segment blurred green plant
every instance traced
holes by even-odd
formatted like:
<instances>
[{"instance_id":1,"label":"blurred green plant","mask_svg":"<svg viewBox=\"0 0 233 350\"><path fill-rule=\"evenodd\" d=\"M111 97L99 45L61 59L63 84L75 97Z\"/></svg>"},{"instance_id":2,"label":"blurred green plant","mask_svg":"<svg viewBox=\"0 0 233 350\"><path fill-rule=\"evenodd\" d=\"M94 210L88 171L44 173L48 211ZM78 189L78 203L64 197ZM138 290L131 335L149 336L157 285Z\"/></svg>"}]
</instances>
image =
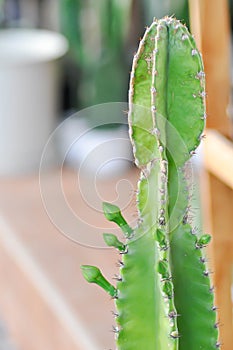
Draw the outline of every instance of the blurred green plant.
<instances>
[{"instance_id":1,"label":"blurred green plant","mask_svg":"<svg viewBox=\"0 0 233 350\"><path fill-rule=\"evenodd\" d=\"M78 94L76 90L74 95L78 102L80 108L101 103L108 102L125 101L127 96L127 85L129 77L131 53L136 49L139 37L143 32L146 25L152 21L152 15L158 18L166 14L174 14L188 23L188 0L168 0L164 1L158 0L84 0L60 0L60 15L61 29L64 35L68 38L70 46L70 60L69 65L72 66L70 75L71 85L71 89L76 89L74 82L78 71Z\"/></svg>"},{"instance_id":2,"label":"blurred green plant","mask_svg":"<svg viewBox=\"0 0 233 350\"><path fill-rule=\"evenodd\" d=\"M153 20L152 15L153 14L156 18L160 18L166 15L172 16L173 15L178 18L179 18L188 26L189 22L188 1L189 0L162 0L164 1L158 0L146 0L144 1L143 2L145 11L146 19L147 22L151 22Z\"/></svg>"},{"instance_id":3,"label":"blurred green plant","mask_svg":"<svg viewBox=\"0 0 233 350\"><path fill-rule=\"evenodd\" d=\"M99 103L119 101L125 100L125 95L126 91L123 87L127 85L127 75L125 75L126 66L126 62L124 54L124 49L126 42L129 28L131 8L132 1L118 0L102 0L98 1L90 0L86 1L78 0L60 0L61 24L62 30L70 42L70 53L80 68L79 85L79 96L82 107Z\"/></svg>"}]
</instances>

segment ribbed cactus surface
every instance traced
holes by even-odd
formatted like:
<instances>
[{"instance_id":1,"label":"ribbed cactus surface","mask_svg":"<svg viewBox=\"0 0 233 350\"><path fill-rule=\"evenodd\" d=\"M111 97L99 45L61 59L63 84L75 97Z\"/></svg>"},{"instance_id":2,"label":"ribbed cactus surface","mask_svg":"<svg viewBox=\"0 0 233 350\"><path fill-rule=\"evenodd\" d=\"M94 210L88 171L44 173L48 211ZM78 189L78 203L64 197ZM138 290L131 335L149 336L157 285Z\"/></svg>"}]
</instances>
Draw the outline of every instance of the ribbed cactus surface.
<instances>
[{"instance_id":1,"label":"ribbed cactus surface","mask_svg":"<svg viewBox=\"0 0 233 350\"><path fill-rule=\"evenodd\" d=\"M88 281L99 284L115 299L116 309L117 349L125 350L212 350L220 347L216 319L213 290L202 248L209 244L210 236L198 234L190 222L189 184L186 179L186 165L200 143L205 122L205 83L202 60L194 41L187 28L174 18L167 17L160 20L155 20L147 30L134 57L129 90L129 126L136 164L141 170L137 193L138 223L137 228L131 228L124 219L118 207L104 202L103 208L106 218L120 226L125 235L125 242L120 242L113 234L105 234L104 239L107 245L116 247L120 251L122 258L119 280L115 288L108 283L97 268L90 266L82 266L84 276Z\"/></svg>"}]
</instances>

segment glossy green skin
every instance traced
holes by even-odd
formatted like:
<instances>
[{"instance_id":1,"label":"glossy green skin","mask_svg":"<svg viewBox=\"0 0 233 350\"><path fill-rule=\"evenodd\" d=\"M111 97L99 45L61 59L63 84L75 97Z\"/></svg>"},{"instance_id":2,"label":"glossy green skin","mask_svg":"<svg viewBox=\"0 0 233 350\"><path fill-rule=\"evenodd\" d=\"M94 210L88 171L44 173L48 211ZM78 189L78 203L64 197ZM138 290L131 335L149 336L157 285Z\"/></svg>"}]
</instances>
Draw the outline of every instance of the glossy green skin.
<instances>
[{"instance_id":1,"label":"glossy green skin","mask_svg":"<svg viewBox=\"0 0 233 350\"><path fill-rule=\"evenodd\" d=\"M206 235L199 238L194 234L194 230L188 222L189 194L184 172L184 167L199 144L205 121L205 106L204 77L202 61L192 37L180 22L172 18L165 18L154 22L146 31L133 62L129 94L129 119L130 135L133 146L136 164L141 170L141 177L139 181L137 198L139 217L138 225L129 238L126 234L125 252L122 256L121 279L117 284L117 293L116 304L117 314L116 321L118 326L117 339L117 350L212 350L219 348L213 292L210 282L209 275L201 250L210 240ZM123 217L119 216L119 226Z\"/></svg>"}]
</instances>

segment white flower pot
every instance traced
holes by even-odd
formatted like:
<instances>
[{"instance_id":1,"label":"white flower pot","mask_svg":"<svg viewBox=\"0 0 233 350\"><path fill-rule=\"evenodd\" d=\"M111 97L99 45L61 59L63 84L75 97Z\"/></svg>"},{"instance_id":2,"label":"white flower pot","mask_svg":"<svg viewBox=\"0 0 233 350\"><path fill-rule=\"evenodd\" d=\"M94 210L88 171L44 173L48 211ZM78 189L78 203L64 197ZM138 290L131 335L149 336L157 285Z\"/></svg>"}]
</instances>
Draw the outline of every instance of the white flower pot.
<instances>
[{"instance_id":1,"label":"white flower pot","mask_svg":"<svg viewBox=\"0 0 233 350\"><path fill-rule=\"evenodd\" d=\"M1 98L0 107L0 175L10 175L27 174L38 170L41 154L44 146L49 136L53 129L58 105L58 78L57 59L64 55L68 48L67 41L62 35L44 30L12 29L0 31L0 94Z\"/></svg>"}]
</instances>

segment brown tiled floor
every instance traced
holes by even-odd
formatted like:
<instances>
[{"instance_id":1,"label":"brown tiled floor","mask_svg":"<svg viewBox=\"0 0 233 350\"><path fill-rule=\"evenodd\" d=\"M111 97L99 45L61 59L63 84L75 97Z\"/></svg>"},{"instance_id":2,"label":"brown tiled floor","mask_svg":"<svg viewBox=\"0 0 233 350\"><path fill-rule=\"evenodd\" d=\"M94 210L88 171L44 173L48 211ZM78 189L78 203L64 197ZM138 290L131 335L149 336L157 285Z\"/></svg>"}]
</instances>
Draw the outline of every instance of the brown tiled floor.
<instances>
[{"instance_id":1,"label":"brown tiled floor","mask_svg":"<svg viewBox=\"0 0 233 350\"><path fill-rule=\"evenodd\" d=\"M102 232L107 231L120 233L114 226L106 222L101 211L101 200L115 200L121 207L125 208L124 213L131 223L135 221L134 194L133 188L136 188L137 175L135 170L131 170L118 179L107 181L95 181L96 188L88 178L83 178L78 182L76 174L71 171L65 170L61 177L59 172L55 171L43 177L42 190L46 195L46 201L48 213L54 213L55 226L50 220L46 212L41 199L38 177L32 177L0 181L1 196L0 201L0 260L1 292L0 305L3 311L3 316L7 322L10 330L20 349L25 350L43 350L47 349L66 350L72 349L101 350L114 349L114 335L111 330L114 322L111 312L114 308L113 301L101 290L97 287L88 285L82 278L79 267L82 264L91 264L99 266L110 281L117 271L116 263L119 255L111 249L103 249ZM64 230L66 234L70 235L70 239L64 236L55 225ZM63 187L63 195L60 189L60 180ZM128 180L118 182L120 178ZM77 217L69 214L73 211Z\"/></svg>"}]
</instances>

